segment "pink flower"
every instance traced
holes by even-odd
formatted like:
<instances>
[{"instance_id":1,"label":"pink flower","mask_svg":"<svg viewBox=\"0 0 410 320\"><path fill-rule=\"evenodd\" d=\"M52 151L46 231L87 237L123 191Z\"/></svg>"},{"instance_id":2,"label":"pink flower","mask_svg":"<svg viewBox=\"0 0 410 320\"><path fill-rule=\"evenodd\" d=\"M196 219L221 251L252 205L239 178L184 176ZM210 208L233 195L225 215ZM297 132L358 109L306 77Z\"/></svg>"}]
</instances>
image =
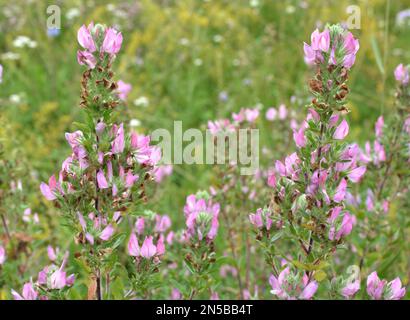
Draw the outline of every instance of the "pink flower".
<instances>
[{"instance_id":1,"label":"pink flower","mask_svg":"<svg viewBox=\"0 0 410 320\"><path fill-rule=\"evenodd\" d=\"M147 259L149 259L154 256L157 252L157 248L156 247L153 243L153 239L152 236L147 236L149 237L146 237L141 247L140 252L141 256Z\"/></svg>"},{"instance_id":2,"label":"pink flower","mask_svg":"<svg viewBox=\"0 0 410 320\"><path fill-rule=\"evenodd\" d=\"M337 203L339 203L343 201L345 199L347 187L347 183L346 179L342 179L339 184L337 188L336 187L336 192L333 198L333 201Z\"/></svg>"},{"instance_id":3,"label":"pink flower","mask_svg":"<svg viewBox=\"0 0 410 320\"><path fill-rule=\"evenodd\" d=\"M113 28L108 28L105 32L105 39L104 37L103 43L101 47L101 51L104 52L111 54L117 54L119 51L121 47L123 39L121 32L119 32Z\"/></svg>"},{"instance_id":4,"label":"pink flower","mask_svg":"<svg viewBox=\"0 0 410 320\"><path fill-rule=\"evenodd\" d=\"M281 120L282 120L286 119L288 112L286 106L283 104L282 103L279 107L278 112L280 121Z\"/></svg>"},{"instance_id":5,"label":"pink flower","mask_svg":"<svg viewBox=\"0 0 410 320\"><path fill-rule=\"evenodd\" d=\"M105 123L103 122L98 122L95 128L96 132L98 136L101 136L104 131L106 127Z\"/></svg>"},{"instance_id":6,"label":"pink flower","mask_svg":"<svg viewBox=\"0 0 410 320\"><path fill-rule=\"evenodd\" d=\"M136 235L133 233L132 232L128 243L128 252L130 256L132 256L136 257L140 256L140 249Z\"/></svg>"},{"instance_id":7,"label":"pink flower","mask_svg":"<svg viewBox=\"0 0 410 320\"><path fill-rule=\"evenodd\" d=\"M302 127L298 130L293 132L293 138L295 142L297 147L300 148L304 147L305 146L307 141L304 133L305 129L306 128Z\"/></svg>"},{"instance_id":8,"label":"pink flower","mask_svg":"<svg viewBox=\"0 0 410 320\"><path fill-rule=\"evenodd\" d=\"M94 69L97 63L97 61L93 54L87 51L79 51L81 50L77 51L77 60L80 65L87 65L90 69Z\"/></svg>"},{"instance_id":9,"label":"pink flower","mask_svg":"<svg viewBox=\"0 0 410 320\"><path fill-rule=\"evenodd\" d=\"M114 232L114 229L112 225L110 224L108 224L103 230L100 235L99 238L104 241L106 241L110 239Z\"/></svg>"},{"instance_id":10,"label":"pink flower","mask_svg":"<svg viewBox=\"0 0 410 320\"><path fill-rule=\"evenodd\" d=\"M382 297L383 292L386 282L385 280L380 280L378 276L376 271L374 271L368 276L367 281L367 292L369 296L376 300L380 300Z\"/></svg>"},{"instance_id":11,"label":"pink flower","mask_svg":"<svg viewBox=\"0 0 410 320\"><path fill-rule=\"evenodd\" d=\"M91 52L95 52L96 48L93 38L90 32L93 27L94 27L93 23L90 23L88 27L88 28L84 25L78 30L77 37L79 44L84 48Z\"/></svg>"},{"instance_id":12,"label":"pink flower","mask_svg":"<svg viewBox=\"0 0 410 320\"><path fill-rule=\"evenodd\" d=\"M0 246L0 265L4 264L4 263L6 259L6 252L3 246Z\"/></svg>"},{"instance_id":13,"label":"pink flower","mask_svg":"<svg viewBox=\"0 0 410 320\"><path fill-rule=\"evenodd\" d=\"M346 53L348 54L355 55L358 51L360 47L359 42L359 40L354 38L353 34L350 32L349 32L345 35L344 40L344 48Z\"/></svg>"},{"instance_id":14,"label":"pink flower","mask_svg":"<svg viewBox=\"0 0 410 320\"><path fill-rule=\"evenodd\" d=\"M164 254L165 252L164 238L163 234L161 234L158 240L156 247L156 254L159 256Z\"/></svg>"},{"instance_id":15,"label":"pink flower","mask_svg":"<svg viewBox=\"0 0 410 320\"><path fill-rule=\"evenodd\" d=\"M339 140L343 140L347 135L349 131L349 126L346 120L342 120L342 121L336 129L333 136L333 139Z\"/></svg>"},{"instance_id":16,"label":"pink flower","mask_svg":"<svg viewBox=\"0 0 410 320\"><path fill-rule=\"evenodd\" d=\"M349 214L348 212L345 212L343 218L342 223L339 230L336 235L336 239L339 239L350 234L352 230L353 226L355 222L356 221L354 216Z\"/></svg>"},{"instance_id":17,"label":"pink flower","mask_svg":"<svg viewBox=\"0 0 410 320\"><path fill-rule=\"evenodd\" d=\"M56 179L54 175L53 175L49 178L48 185L46 183L42 182L40 185L40 189L43 195L46 199L51 201L56 199L56 197L54 193L55 192L57 188L57 184Z\"/></svg>"},{"instance_id":18,"label":"pink flower","mask_svg":"<svg viewBox=\"0 0 410 320\"><path fill-rule=\"evenodd\" d=\"M159 183L164 179L164 177L171 175L173 170L173 166L171 165L162 165L158 167L157 168L154 172L154 177L156 182Z\"/></svg>"},{"instance_id":19,"label":"pink flower","mask_svg":"<svg viewBox=\"0 0 410 320\"><path fill-rule=\"evenodd\" d=\"M400 300L405 295L406 291L405 287L402 287L402 285L401 280L397 277L392 281L388 283L387 288L387 293L385 297L386 300Z\"/></svg>"},{"instance_id":20,"label":"pink flower","mask_svg":"<svg viewBox=\"0 0 410 320\"><path fill-rule=\"evenodd\" d=\"M325 29L320 35L318 43L318 49L319 49L324 52L326 52L329 50L330 44L330 33L328 29Z\"/></svg>"},{"instance_id":21,"label":"pink flower","mask_svg":"<svg viewBox=\"0 0 410 320\"><path fill-rule=\"evenodd\" d=\"M348 299L353 297L357 292L359 289L360 291L360 279L359 281L358 279L353 282L350 282L345 285L346 286L341 289L341 294L346 298Z\"/></svg>"},{"instance_id":22,"label":"pink flower","mask_svg":"<svg viewBox=\"0 0 410 320\"><path fill-rule=\"evenodd\" d=\"M3 71L3 67L0 63L0 83L2 83Z\"/></svg>"},{"instance_id":23,"label":"pink flower","mask_svg":"<svg viewBox=\"0 0 410 320\"><path fill-rule=\"evenodd\" d=\"M266 112L266 119L269 121L274 121L276 119L277 115L277 110L274 108L273 107L269 108Z\"/></svg>"},{"instance_id":24,"label":"pink flower","mask_svg":"<svg viewBox=\"0 0 410 320\"><path fill-rule=\"evenodd\" d=\"M303 51L304 49L304 59L306 64L308 65L312 65L315 63L316 59L316 53L314 49L306 43L304 41Z\"/></svg>"},{"instance_id":25,"label":"pink flower","mask_svg":"<svg viewBox=\"0 0 410 320\"><path fill-rule=\"evenodd\" d=\"M121 80L120 80L117 82L118 88L117 90L119 98L124 101L126 100L129 93L131 92L132 88L131 84L125 82Z\"/></svg>"},{"instance_id":26,"label":"pink flower","mask_svg":"<svg viewBox=\"0 0 410 320\"><path fill-rule=\"evenodd\" d=\"M252 225L256 226L257 228L261 228L263 227L262 210L258 209L256 213L255 214L251 214L249 215L249 219Z\"/></svg>"},{"instance_id":27,"label":"pink flower","mask_svg":"<svg viewBox=\"0 0 410 320\"><path fill-rule=\"evenodd\" d=\"M32 283L29 282L29 283L24 284L23 288L22 295L18 294L15 290L11 290L14 300L36 300L38 296L38 294L34 289Z\"/></svg>"},{"instance_id":28,"label":"pink flower","mask_svg":"<svg viewBox=\"0 0 410 320\"><path fill-rule=\"evenodd\" d=\"M55 261L57 259L58 247L57 250L56 249L55 251L53 247L49 245L47 248L47 252L48 256L51 261Z\"/></svg>"},{"instance_id":29,"label":"pink flower","mask_svg":"<svg viewBox=\"0 0 410 320\"><path fill-rule=\"evenodd\" d=\"M310 300L316 292L318 288L318 283L315 281L311 281L303 290L299 297L299 299L308 300Z\"/></svg>"},{"instance_id":30,"label":"pink flower","mask_svg":"<svg viewBox=\"0 0 410 320\"><path fill-rule=\"evenodd\" d=\"M61 289L65 287L66 285L66 272L65 272L60 268L61 269L57 269L54 273L51 274L50 279L50 288L53 289Z\"/></svg>"},{"instance_id":31,"label":"pink flower","mask_svg":"<svg viewBox=\"0 0 410 320\"><path fill-rule=\"evenodd\" d=\"M182 297L181 293L177 288L173 288L171 294L171 300L180 300Z\"/></svg>"},{"instance_id":32,"label":"pink flower","mask_svg":"<svg viewBox=\"0 0 410 320\"><path fill-rule=\"evenodd\" d=\"M121 124L116 132L116 136L113 142L112 143L112 153L115 154L122 153L124 150L124 145L125 147L124 140L124 133L123 124Z\"/></svg>"},{"instance_id":33,"label":"pink flower","mask_svg":"<svg viewBox=\"0 0 410 320\"><path fill-rule=\"evenodd\" d=\"M97 182L99 189L105 189L109 187L103 171L100 169L97 173Z\"/></svg>"},{"instance_id":34,"label":"pink flower","mask_svg":"<svg viewBox=\"0 0 410 320\"><path fill-rule=\"evenodd\" d=\"M259 114L259 110L255 108L253 109L246 109L245 112L245 116L247 121L251 123L255 121L258 118Z\"/></svg>"},{"instance_id":35,"label":"pink flower","mask_svg":"<svg viewBox=\"0 0 410 320\"><path fill-rule=\"evenodd\" d=\"M277 186L276 185L276 178L274 173L270 173L272 174L269 174L267 181L268 186L273 187Z\"/></svg>"},{"instance_id":36,"label":"pink flower","mask_svg":"<svg viewBox=\"0 0 410 320\"><path fill-rule=\"evenodd\" d=\"M375 133L377 138L380 138L383 132L384 123L384 119L383 116L380 116L377 120L375 126Z\"/></svg>"},{"instance_id":37,"label":"pink flower","mask_svg":"<svg viewBox=\"0 0 410 320\"><path fill-rule=\"evenodd\" d=\"M125 185L127 188L131 188L134 184L139 178L139 176L137 175L133 175L133 173L129 170L126 175Z\"/></svg>"},{"instance_id":38,"label":"pink flower","mask_svg":"<svg viewBox=\"0 0 410 320\"><path fill-rule=\"evenodd\" d=\"M143 232L145 227L145 221L143 217L139 217L136 221L135 226L137 232L140 236Z\"/></svg>"},{"instance_id":39,"label":"pink flower","mask_svg":"<svg viewBox=\"0 0 410 320\"><path fill-rule=\"evenodd\" d=\"M402 64L399 64L396 68L394 72L395 79L400 82L402 83L400 84L407 85L409 82L410 77L409 74L409 69Z\"/></svg>"},{"instance_id":40,"label":"pink flower","mask_svg":"<svg viewBox=\"0 0 410 320\"><path fill-rule=\"evenodd\" d=\"M155 232L162 233L164 233L171 225L171 220L168 215L162 215L164 216L156 215L155 219L156 221L155 228Z\"/></svg>"},{"instance_id":41,"label":"pink flower","mask_svg":"<svg viewBox=\"0 0 410 320\"><path fill-rule=\"evenodd\" d=\"M366 171L366 167L365 166L361 166L352 170L348 175L349 180L355 183L359 182L362 177Z\"/></svg>"}]
</instances>

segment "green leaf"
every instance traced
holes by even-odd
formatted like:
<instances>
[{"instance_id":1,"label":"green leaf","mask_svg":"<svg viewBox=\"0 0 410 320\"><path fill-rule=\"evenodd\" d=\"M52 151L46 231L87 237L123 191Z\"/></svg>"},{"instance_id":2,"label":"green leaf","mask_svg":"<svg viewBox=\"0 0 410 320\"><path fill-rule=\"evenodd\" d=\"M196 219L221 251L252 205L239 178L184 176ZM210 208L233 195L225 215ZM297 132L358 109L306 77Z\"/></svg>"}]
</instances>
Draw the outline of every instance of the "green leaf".
<instances>
[{"instance_id":1,"label":"green leaf","mask_svg":"<svg viewBox=\"0 0 410 320\"><path fill-rule=\"evenodd\" d=\"M375 57L377 66L382 75L386 74L385 73L384 67L379 47L376 39L375 36L372 36L371 39L371 43L372 47Z\"/></svg>"}]
</instances>

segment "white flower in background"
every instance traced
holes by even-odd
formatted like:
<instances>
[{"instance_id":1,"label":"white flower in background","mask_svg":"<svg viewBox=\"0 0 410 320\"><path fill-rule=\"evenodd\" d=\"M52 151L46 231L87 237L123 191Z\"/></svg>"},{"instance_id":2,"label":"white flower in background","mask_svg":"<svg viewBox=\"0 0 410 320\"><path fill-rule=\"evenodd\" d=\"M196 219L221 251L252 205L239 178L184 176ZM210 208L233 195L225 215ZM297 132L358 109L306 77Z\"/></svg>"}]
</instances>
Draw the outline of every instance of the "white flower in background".
<instances>
[{"instance_id":1,"label":"white flower in background","mask_svg":"<svg viewBox=\"0 0 410 320\"><path fill-rule=\"evenodd\" d=\"M141 124L140 120L136 119L131 119L129 124L131 128L132 127L137 127L141 125Z\"/></svg>"},{"instance_id":2,"label":"white flower in background","mask_svg":"<svg viewBox=\"0 0 410 320\"><path fill-rule=\"evenodd\" d=\"M232 61L232 65L235 66L239 66L240 64L240 60L238 59L233 59Z\"/></svg>"},{"instance_id":3,"label":"white flower in background","mask_svg":"<svg viewBox=\"0 0 410 320\"><path fill-rule=\"evenodd\" d=\"M17 38L13 40L13 46L17 47L18 48L22 48L26 47L33 48L37 47L37 42L33 40L26 36L18 36Z\"/></svg>"},{"instance_id":4,"label":"white flower in background","mask_svg":"<svg viewBox=\"0 0 410 320\"><path fill-rule=\"evenodd\" d=\"M223 37L223 36L218 34L213 37L213 41L216 43L218 43L222 42L224 38Z\"/></svg>"},{"instance_id":5,"label":"white flower in background","mask_svg":"<svg viewBox=\"0 0 410 320\"><path fill-rule=\"evenodd\" d=\"M74 7L74 8L69 9L66 14L66 18L69 20L71 20L79 16L80 15L80 11L79 9Z\"/></svg>"},{"instance_id":6,"label":"white flower in background","mask_svg":"<svg viewBox=\"0 0 410 320\"><path fill-rule=\"evenodd\" d=\"M253 8L255 8L259 6L259 1L257 0L250 0L249 5Z\"/></svg>"},{"instance_id":7,"label":"white flower in background","mask_svg":"<svg viewBox=\"0 0 410 320\"><path fill-rule=\"evenodd\" d=\"M190 42L189 39L185 38L181 38L179 42L180 44L184 46L188 46Z\"/></svg>"},{"instance_id":8,"label":"white flower in background","mask_svg":"<svg viewBox=\"0 0 410 320\"><path fill-rule=\"evenodd\" d=\"M149 103L149 99L147 97L143 96L140 97L134 100L134 105L138 107L148 107Z\"/></svg>"},{"instance_id":9,"label":"white flower in background","mask_svg":"<svg viewBox=\"0 0 410 320\"><path fill-rule=\"evenodd\" d=\"M290 5L288 5L285 10L287 14L293 14L295 12L296 8L294 6Z\"/></svg>"},{"instance_id":10,"label":"white flower in background","mask_svg":"<svg viewBox=\"0 0 410 320\"><path fill-rule=\"evenodd\" d=\"M9 97L10 102L15 103L13 104L17 104L21 103L22 99L20 95L16 94L14 94Z\"/></svg>"},{"instance_id":11,"label":"white flower in background","mask_svg":"<svg viewBox=\"0 0 410 320\"><path fill-rule=\"evenodd\" d=\"M111 11L111 12L115 10L116 8L115 4L110 3L106 5L107 11Z\"/></svg>"},{"instance_id":12,"label":"white flower in background","mask_svg":"<svg viewBox=\"0 0 410 320\"><path fill-rule=\"evenodd\" d=\"M198 58L197 57L194 61L194 65L197 66L201 66L203 63L202 59Z\"/></svg>"},{"instance_id":13,"label":"white flower in background","mask_svg":"<svg viewBox=\"0 0 410 320\"><path fill-rule=\"evenodd\" d=\"M3 54L2 53L1 58L4 60L18 60L20 57L21 56L17 53L9 52L7 52Z\"/></svg>"},{"instance_id":14,"label":"white flower in background","mask_svg":"<svg viewBox=\"0 0 410 320\"><path fill-rule=\"evenodd\" d=\"M396 16L396 25L400 27L409 26L410 26L410 9L405 9L407 10L400 11Z\"/></svg>"}]
</instances>

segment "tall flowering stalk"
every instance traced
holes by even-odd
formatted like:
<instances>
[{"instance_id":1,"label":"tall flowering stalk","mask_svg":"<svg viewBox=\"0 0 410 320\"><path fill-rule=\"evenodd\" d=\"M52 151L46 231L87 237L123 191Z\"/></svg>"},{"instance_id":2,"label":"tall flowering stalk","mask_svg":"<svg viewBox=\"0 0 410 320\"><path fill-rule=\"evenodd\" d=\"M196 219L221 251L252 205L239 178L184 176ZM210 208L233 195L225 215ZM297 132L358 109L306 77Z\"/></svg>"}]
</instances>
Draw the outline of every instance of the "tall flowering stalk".
<instances>
[{"instance_id":1,"label":"tall flowering stalk","mask_svg":"<svg viewBox=\"0 0 410 320\"><path fill-rule=\"evenodd\" d=\"M388 260L395 256L395 262L399 259L408 259L405 255L400 255L404 243L408 243L408 237L405 229L408 224L408 211L409 177L408 168L410 157L410 98L409 67L401 64L395 68L394 74L397 84L395 106L388 115L379 117L375 124L374 134L375 138L373 142L366 142L365 147L359 150L357 161L366 165L368 169L366 176L358 191L348 197L352 210L363 212L358 223L360 237L354 239L354 245L358 248L360 259L359 266L370 271L378 265L378 260L368 259L368 254L372 252L380 252L384 259ZM398 213L393 216L388 214L396 209ZM399 263L395 263L395 268L400 267Z\"/></svg>"},{"instance_id":2,"label":"tall flowering stalk","mask_svg":"<svg viewBox=\"0 0 410 320\"><path fill-rule=\"evenodd\" d=\"M122 103L118 96L117 85L113 78L112 64L122 45L122 34L113 28L91 23L88 27L83 25L78 32L78 42L84 49L78 51L77 58L78 62L86 67L81 80L81 99L80 106L86 114L86 123L75 123L79 130L72 133L66 133L66 139L73 152L63 163L57 179L53 174L47 183L42 182L40 189L46 199L56 202L74 235L76 242L81 245L82 251L75 256L82 258L91 275L91 281L89 287L89 298L103 299L103 283L105 283L105 292L108 296L110 279L114 276L112 266L117 256L116 249L126 236L118 232L118 226L126 215L131 212L146 199L145 192L146 183L151 180L151 173L161 156L159 149L150 146L150 138L134 133L127 135L123 124L115 124L115 111Z\"/></svg>"},{"instance_id":3,"label":"tall flowering stalk","mask_svg":"<svg viewBox=\"0 0 410 320\"><path fill-rule=\"evenodd\" d=\"M308 83L314 98L308 107L309 113L304 124L294 132L294 138L297 148L296 152L286 157L284 162L278 160L275 164L275 172L269 178L274 191L269 205L251 214L250 221L255 226L257 237L265 253L268 264L272 267L273 277L280 277L282 268L278 262L278 258L286 260L288 264L304 272L307 278L304 283L309 283L314 279L321 281L327 276L323 270L328 264L330 257L343 243L344 239L352 230L356 218L345 209L345 197L349 182L355 183L359 181L366 170L365 166L357 166L353 156L354 150L344 140L350 130L347 121L341 118L348 110L346 106L346 97L349 91L347 84L349 70L353 65L359 46L358 40L338 25L326 26L323 32L316 30L311 34L311 45L304 43L305 61L314 67L315 75ZM285 254L281 249L279 242L290 243L292 250ZM312 283L311 288L317 287Z\"/></svg>"},{"instance_id":4,"label":"tall flowering stalk","mask_svg":"<svg viewBox=\"0 0 410 320\"><path fill-rule=\"evenodd\" d=\"M198 192L187 197L184 211L186 228L183 233L182 240L185 245L185 264L187 268L193 276L190 286L191 288L188 298L192 299L200 294L207 289L212 289L212 277L213 267L216 260L216 256L214 244L214 240L217 234L219 226L219 222L220 204L214 202L207 192Z\"/></svg>"}]
</instances>

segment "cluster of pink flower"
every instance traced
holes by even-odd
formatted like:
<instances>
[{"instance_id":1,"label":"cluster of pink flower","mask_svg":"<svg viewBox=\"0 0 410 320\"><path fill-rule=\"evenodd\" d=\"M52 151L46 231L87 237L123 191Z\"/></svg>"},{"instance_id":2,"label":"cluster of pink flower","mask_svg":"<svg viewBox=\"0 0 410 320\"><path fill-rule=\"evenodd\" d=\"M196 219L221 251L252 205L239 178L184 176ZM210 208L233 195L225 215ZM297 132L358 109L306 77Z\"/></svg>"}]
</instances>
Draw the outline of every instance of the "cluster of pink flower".
<instances>
[{"instance_id":1,"label":"cluster of pink flower","mask_svg":"<svg viewBox=\"0 0 410 320\"><path fill-rule=\"evenodd\" d=\"M64 270L68 257L68 252L64 254L62 263L60 267L59 267L54 264L45 267L38 273L38 277L37 282L33 283L32 281L25 283L21 295L17 292L15 290L11 290L12 295L15 300L46 300L56 292L59 292L64 289L72 286L75 279L75 275L73 274L67 276L67 274ZM56 257L54 251L49 247L49 256L53 262Z\"/></svg>"},{"instance_id":2,"label":"cluster of pink flower","mask_svg":"<svg viewBox=\"0 0 410 320\"><path fill-rule=\"evenodd\" d=\"M399 64L396 68L394 72L394 74L396 81L400 82L403 86L407 86L409 83L410 79L409 70L409 66L404 66L403 64Z\"/></svg>"},{"instance_id":3,"label":"cluster of pink flower","mask_svg":"<svg viewBox=\"0 0 410 320\"><path fill-rule=\"evenodd\" d=\"M98 25L94 26L94 24L90 23L87 28L84 24L78 31L78 41L85 50L77 52L77 59L80 65L87 65L89 68L94 69L96 65L98 60L103 58L104 54L108 54L110 58L114 57L119 51L121 47L123 39L122 34L113 28L109 28L105 29ZM100 33L104 33L103 38L102 44L99 45L98 41L93 40L97 37L100 37Z\"/></svg>"},{"instance_id":4,"label":"cluster of pink flower","mask_svg":"<svg viewBox=\"0 0 410 320\"><path fill-rule=\"evenodd\" d=\"M184 237L186 241L193 240L197 240L202 241L204 238L207 241L213 241L217 233L219 225L218 216L220 211L220 207L219 203L213 203L208 194L199 192L196 195L194 194L188 196L184 208L184 212L186 220L186 225L187 229L185 230Z\"/></svg>"},{"instance_id":5,"label":"cluster of pink flower","mask_svg":"<svg viewBox=\"0 0 410 320\"><path fill-rule=\"evenodd\" d=\"M304 43L305 62L308 64L321 64L326 61L327 61L329 65L343 65L346 69L350 69L354 64L359 47L359 41L355 39L351 32L344 34L340 33L331 35L332 30L327 28L321 33L317 28L311 35L311 44Z\"/></svg>"},{"instance_id":6,"label":"cluster of pink flower","mask_svg":"<svg viewBox=\"0 0 410 320\"><path fill-rule=\"evenodd\" d=\"M271 293L281 299L293 300L297 299L304 300L309 300L313 297L316 292L318 288L318 283L314 280L310 280L307 274L305 274L301 277L297 274L293 272L289 266L286 266L280 273L278 277L271 275L269 279L269 282L272 288Z\"/></svg>"},{"instance_id":7,"label":"cluster of pink flower","mask_svg":"<svg viewBox=\"0 0 410 320\"><path fill-rule=\"evenodd\" d=\"M215 135L221 132L232 132L236 131L242 123L246 122L250 124L254 123L259 117L259 108L243 108L237 113L232 113L232 120L228 119L223 119L212 121L208 121L208 129L210 130L211 134Z\"/></svg>"},{"instance_id":8,"label":"cluster of pink flower","mask_svg":"<svg viewBox=\"0 0 410 320\"><path fill-rule=\"evenodd\" d=\"M380 299L389 300L398 300L402 298L406 293L406 289L402 285L401 281L398 277L388 283L384 280L379 279L377 272L372 272L367 279L367 292L370 297L375 300L382 300Z\"/></svg>"},{"instance_id":9,"label":"cluster of pink flower","mask_svg":"<svg viewBox=\"0 0 410 320\"><path fill-rule=\"evenodd\" d=\"M141 257L147 259L154 257L159 257L165 253L165 240L169 245L172 244L174 234L171 230L166 236L165 234L171 225L171 221L168 215L163 215L163 216L149 212L149 217L139 217L136 221L134 230L131 234L128 244L128 252L130 256L137 257ZM144 239L140 248L138 238ZM152 239L157 238L157 243L155 246ZM143 235L148 233L149 234L154 234L154 236L150 235Z\"/></svg>"}]
</instances>

